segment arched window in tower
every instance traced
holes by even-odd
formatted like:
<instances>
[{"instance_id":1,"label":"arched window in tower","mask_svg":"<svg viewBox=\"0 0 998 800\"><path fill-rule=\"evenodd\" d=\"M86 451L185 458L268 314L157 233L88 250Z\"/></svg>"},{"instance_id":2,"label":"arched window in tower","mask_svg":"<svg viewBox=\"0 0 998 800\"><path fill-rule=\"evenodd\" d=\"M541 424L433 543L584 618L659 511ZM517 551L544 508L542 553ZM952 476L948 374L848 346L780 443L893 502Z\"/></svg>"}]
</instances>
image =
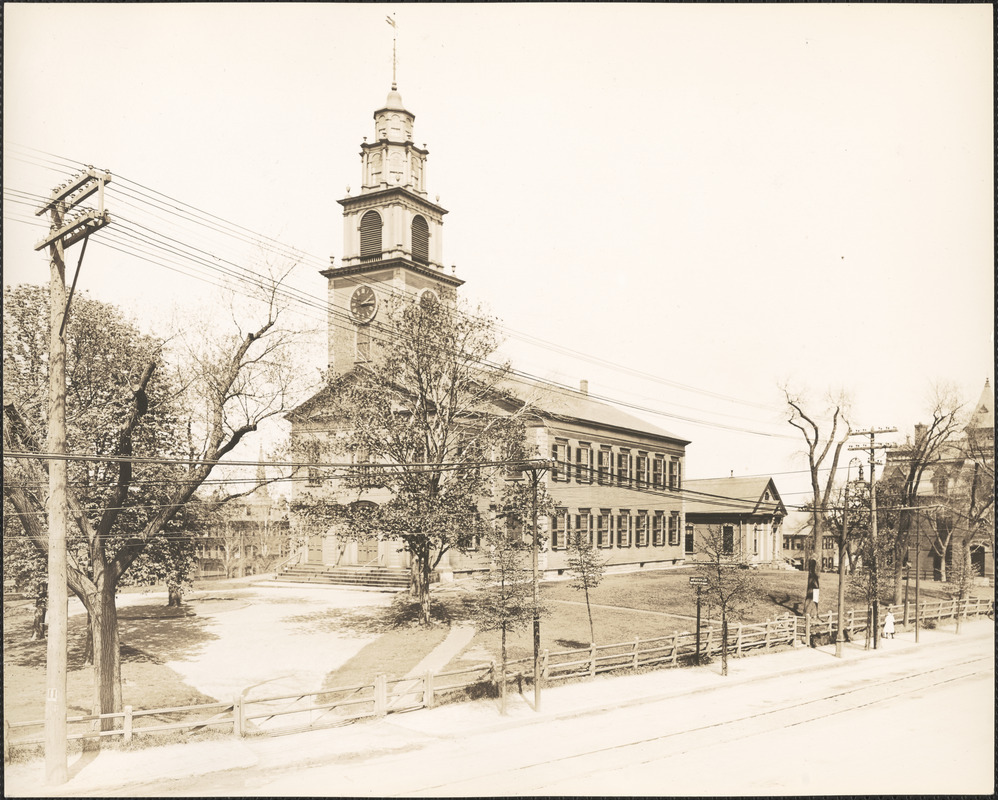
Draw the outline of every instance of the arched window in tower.
<instances>
[{"instance_id":1,"label":"arched window in tower","mask_svg":"<svg viewBox=\"0 0 998 800\"><path fill-rule=\"evenodd\" d=\"M413 218L411 226L412 242L412 256L415 261L422 263L428 263L428 246L429 234L428 225L424 217L417 215Z\"/></svg>"},{"instance_id":2,"label":"arched window in tower","mask_svg":"<svg viewBox=\"0 0 998 800\"><path fill-rule=\"evenodd\" d=\"M360 257L380 257L382 252L382 218L375 210L369 210L362 216L360 226Z\"/></svg>"}]
</instances>

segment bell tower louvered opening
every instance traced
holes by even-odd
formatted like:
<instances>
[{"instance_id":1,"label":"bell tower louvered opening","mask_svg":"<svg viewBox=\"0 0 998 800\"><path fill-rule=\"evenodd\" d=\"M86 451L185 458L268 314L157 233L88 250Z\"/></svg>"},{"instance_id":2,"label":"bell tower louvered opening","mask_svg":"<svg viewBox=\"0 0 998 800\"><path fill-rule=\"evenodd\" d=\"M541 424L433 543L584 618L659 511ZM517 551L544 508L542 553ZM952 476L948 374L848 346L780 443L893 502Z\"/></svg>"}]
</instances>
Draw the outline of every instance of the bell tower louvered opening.
<instances>
[{"instance_id":1,"label":"bell tower louvered opening","mask_svg":"<svg viewBox=\"0 0 998 800\"><path fill-rule=\"evenodd\" d=\"M360 258L380 258L382 253L382 231L383 223L380 214L373 210L369 210L361 217L360 234Z\"/></svg>"},{"instance_id":2,"label":"bell tower louvered opening","mask_svg":"<svg viewBox=\"0 0 998 800\"><path fill-rule=\"evenodd\" d=\"M412 246L412 256L414 261L426 264L429 260L429 228L426 219L420 215L416 215L413 219L411 224Z\"/></svg>"}]
</instances>

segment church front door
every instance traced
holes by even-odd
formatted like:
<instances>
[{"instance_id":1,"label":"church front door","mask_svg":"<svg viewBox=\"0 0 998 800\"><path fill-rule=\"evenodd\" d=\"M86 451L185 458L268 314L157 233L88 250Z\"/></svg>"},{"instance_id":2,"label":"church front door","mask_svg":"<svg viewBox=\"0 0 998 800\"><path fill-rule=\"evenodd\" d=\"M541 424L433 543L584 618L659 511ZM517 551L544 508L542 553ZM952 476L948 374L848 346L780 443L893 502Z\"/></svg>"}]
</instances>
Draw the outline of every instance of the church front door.
<instances>
[{"instance_id":1,"label":"church front door","mask_svg":"<svg viewBox=\"0 0 998 800\"><path fill-rule=\"evenodd\" d=\"M379 540L376 538L360 539L357 543L357 565L377 564L379 552Z\"/></svg>"}]
</instances>

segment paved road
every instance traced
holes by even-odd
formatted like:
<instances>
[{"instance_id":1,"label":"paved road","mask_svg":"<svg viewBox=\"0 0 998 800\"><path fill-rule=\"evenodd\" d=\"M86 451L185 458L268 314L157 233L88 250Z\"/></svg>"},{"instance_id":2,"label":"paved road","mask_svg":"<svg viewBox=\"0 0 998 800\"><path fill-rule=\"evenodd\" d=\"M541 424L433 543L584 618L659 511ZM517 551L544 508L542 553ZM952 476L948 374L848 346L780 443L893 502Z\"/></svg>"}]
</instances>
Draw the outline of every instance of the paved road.
<instances>
[{"instance_id":1,"label":"paved road","mask_svg":"<svg viewBox=\"0 0 998 800\"><path fill-rule=\"evenodd\" d=\"M784 675L611 710L472 734L410 736L400 748L328 757L314 766L287 768L272 763L230 772L118 790L118 796L305 796L688 795L749 795L921 793L991 793L994 788L994 661L990 636L839 664L835 668ZM387 742L405 719L377 722Z\"/></svg>"}]
</instances>

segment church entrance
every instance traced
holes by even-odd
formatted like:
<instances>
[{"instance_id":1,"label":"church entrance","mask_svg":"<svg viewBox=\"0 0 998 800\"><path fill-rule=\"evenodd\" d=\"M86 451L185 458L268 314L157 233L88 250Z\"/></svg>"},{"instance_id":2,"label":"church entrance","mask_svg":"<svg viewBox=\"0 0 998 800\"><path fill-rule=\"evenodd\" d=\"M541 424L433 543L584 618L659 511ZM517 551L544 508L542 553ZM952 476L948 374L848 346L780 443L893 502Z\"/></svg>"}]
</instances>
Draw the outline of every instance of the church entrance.
<instances>
[{"instance_id":1,"label":"church entrance","mask_svg":"<svg viewBox=\"0 0 998 800\"><path fill-rule=\"evenodd\" d=\"M323 537L319 535L309 537L308 546L308 563L319 564L323 564Z\"/></svg>"},{"instance_id":2,"label":"church entrance","mask_svg":"<svg viewBox=\"0 0 998 800\"><path fill-rule=\"evenodd\" d=\"M361 566L377 563L379 552L379 540L375 538L359 539L357 542L357 564Z\"/></svg>"}]
</instances>

